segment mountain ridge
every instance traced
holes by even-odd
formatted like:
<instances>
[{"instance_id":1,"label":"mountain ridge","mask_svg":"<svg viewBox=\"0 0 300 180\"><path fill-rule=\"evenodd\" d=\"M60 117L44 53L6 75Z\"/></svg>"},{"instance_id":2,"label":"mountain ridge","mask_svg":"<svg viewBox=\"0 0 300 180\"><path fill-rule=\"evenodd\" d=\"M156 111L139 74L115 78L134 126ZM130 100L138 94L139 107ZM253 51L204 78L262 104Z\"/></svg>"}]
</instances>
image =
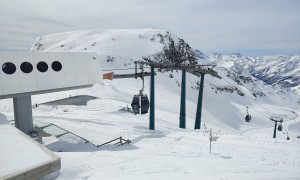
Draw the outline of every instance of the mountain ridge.
<instances>
[{"instance_id":1,"label":"mountain ridge","mask_svg":"<svg viewBox=\"0 0 300 180\"><path fill-rule=\"evenodd\" d=\"M236 53L229 54L213 53L212 55L206 56L207 61L223 66L230 68L237 68L233 66L239 66L243 68L249 72L253 76L263 81L270 85L279 85L286 88L290 88L299 93L300 93L300 55L287 56L289 55L276 55L258 56L252 57L254 56L243 56L239 53L235 54Z\"/></svg>"},{"instance_id":2,"label":"mountain ridge","mask_svg":"<svg viewBox=\"0 0 300 180\"><path fill-rule=\"evenodd\" d=\"M252 99L260 99L267 102L279 105L283 104L295 107L299 107L300 101L299 95L296 95L287 88L283 88L278 85L270 85L256 77L249 70L258 59L248 57L244 57L238 53L227 55L222 55L221 53L215 54L206 57L200 50L194 50L186 41L167 31L156 29L102 29L98 30L83 30L43 36L39 37L29 50L32 51L51 51L74 52L81 51L85 52L90 51L97 52L103 69L106 70L114 70L115 73L132 73L134 65L134 61L146 59L159 62L168 60L177 63L189 64L192 66L196 64L213 64L218 65L214 68L228 81L233 81L226 85L219 80L210 86L214 93L222 92L231 93L235 93L240 96L250 94ZM198 80L191 85L194 88L200 85ZM180 78L177 78L176 83L180 86ZM170 72L170 78L172 75L173 72ZM243 63L243 61L248 61L248 63Z\"/></svg>"}]
</instances>

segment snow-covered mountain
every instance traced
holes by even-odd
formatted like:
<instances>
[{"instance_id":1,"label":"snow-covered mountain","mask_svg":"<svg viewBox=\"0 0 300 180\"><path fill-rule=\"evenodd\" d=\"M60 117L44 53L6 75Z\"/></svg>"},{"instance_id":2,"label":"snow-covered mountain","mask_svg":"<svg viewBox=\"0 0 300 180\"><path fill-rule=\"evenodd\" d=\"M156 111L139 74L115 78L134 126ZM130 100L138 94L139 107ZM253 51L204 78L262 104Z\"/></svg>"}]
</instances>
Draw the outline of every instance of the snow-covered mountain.
<instances>
[{"instance_id":1,"label":"snow-covered mountain","mask_svg":"<svg viewBox=\"0 0 300 180\"><path fill-rule=\"evenodd\" d=\"M245 64L241 62L242 57L239 53L228 56L224 56L220 54L215 54L207 60L202 52L194 50L182 39L167 31L155 29L119 29L117 30L84 30L43 36L39 37L30 49L30 51L60 51L64 52L81 51L90 51L97 52L104 72L113 72L116 74L126 74L134 72L134 61L140 60L163 61L171 61L181 63L189 63L191 66L195 64L214 64L218 65L214 68L223 79L212 78L214 77L207 75L205 79L204 113L203 114L204 119L210 119L210 124L229 131L241 131L245 124L244 118L245 114L246 106L250 107L252 115L257 119L254 124L259 125L269 124L269 117L278 113L264 109L264 113L261 113L261 107L265 105L275 105L283 107L300 108L300 96L294 92L288 89L281 88L281 86L273 86L266 83L251 75L247 69ZM163 72L158 72L157 81L161 83L161 87L171 94L175 100L180 97L181 76L181 71L167 71ZM200 78L188 72L187 77L187 102L192 104L187 113L190 118L194 119L196 105ZM167 111L171 111L165 98L157 106ZM138 93L138 89L126 93L133 94ZM131 82L127 79L122 79L126 83ZM136 87L136 85L130 84L130 86ZM194 124L190 124L191 129Z\"/></svg>"},{"instance_id":2,"label":"snow-covered mountain","mask_svg":"<svg viewBox=\"0 0 300 180\"><path fill-rule=\"evenodd\" d=\"M255 57L247 56L243 56L238 53L233 53L229 55L224 55L220 53L215 53L207 57L208 60L217 64L220 66L226 67L234 71L235 69L239 73L242 69L258 79L263 81L270 85L279 85L282 87L291 88L300 94L300 56L297 55L291 56L276 55L270 56L259 56Z\"/></svg>"},{"instance_id":3,"label":"snow-covered mountain","mask_svg":"<svg viewBox=\"0 0 300 180\"><path fill-rule=\"evenodd\" d=\"M290 80L297 84L296 80L299 76L298 72L300 68L296 65L298 56L291 57L289 62L294 62L293 66L286 65L279 70L277 66L271 67L272 63L271 58L263 57L244 57L237 53L229 55L223 55L219 53L212 54L211 56L206 57L201 51L192 49L187 42L171 33L167 31L155 29L120 29L116 30L84 30L43 36L39 37L30 49L30 51L90 51L97 52L100 57L101 63L104 70L110 70L116 73L127 73L118 69L129 69L134 67L134 61L147 59L154 61L172 61L180 63L199 64L217 64L216 70L222 75L224 80L213 83L210 85L214 93L222 92L231 94L234 93L243 96L250 93L252 96L243 98L257 99L264 102L280 105L284 104L290 107L300 107L300 98L288 88L284 88L274 83L271 86L267 77L273 78L268 74L279 72L282 68L286 67L285 74L281 73L276 73L281 77L290 74L291 76ZM198 80L190 87L197 88ZM180 85L180 77L177 78L177 84ZM283 60L279 58L276 62L282 62ZM266 75L260 75L266 71ZM133 72L133 70L128 70L127 72Z\"/></svg>"},{"instance_id":4,"label":"snow-covered mountain","mask_svg":"<svg viewBox=\"0 0 300 180\"><path fill-rule=\"evenodd\" d=\"M184 40L179 38L170 32L156 29L144 29L140 30L132 29L119 29L117 30L95 30L93 31L87 30L48 35L39 37L30 49L30 51L62 51L64 52L89 51L97 52L102 62L101 63L104 69L109 68L122 68L132 66L134 61L142 60L144 58L152 58L158 61L165 59L170 60L176 59L178 61L188 61L192 64L197 64L197 58L193 49Z\"/></svg>"}]
</instances>

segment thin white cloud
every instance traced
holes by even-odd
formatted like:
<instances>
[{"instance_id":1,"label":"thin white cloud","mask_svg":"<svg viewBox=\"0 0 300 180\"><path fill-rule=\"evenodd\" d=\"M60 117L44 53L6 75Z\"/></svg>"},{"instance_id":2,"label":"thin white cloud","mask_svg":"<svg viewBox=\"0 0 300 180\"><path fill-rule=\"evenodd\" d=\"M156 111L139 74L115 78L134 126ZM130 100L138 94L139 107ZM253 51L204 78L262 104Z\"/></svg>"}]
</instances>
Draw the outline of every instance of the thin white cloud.
<instances>
[{"instance_id":1,"label":"thin white cloud","mask_svg":"<svg viewBox=\"0 0 300 180\"><path fill-rule=\"evenodd\" d=\"M277 49L300 49L300 1L296 0L287 0L283 1L279 0L208 0L204 1L198 0L188 0L184 1L180 0L132 0L128 1L120 0L42 0L28 0L24 1L20 0L0 1L0 49L28 49L38 35L82 29L111 28L149 28L154 27L169 30L190 43L192 47L203 49Z\"/></svg>"}]
</instances>

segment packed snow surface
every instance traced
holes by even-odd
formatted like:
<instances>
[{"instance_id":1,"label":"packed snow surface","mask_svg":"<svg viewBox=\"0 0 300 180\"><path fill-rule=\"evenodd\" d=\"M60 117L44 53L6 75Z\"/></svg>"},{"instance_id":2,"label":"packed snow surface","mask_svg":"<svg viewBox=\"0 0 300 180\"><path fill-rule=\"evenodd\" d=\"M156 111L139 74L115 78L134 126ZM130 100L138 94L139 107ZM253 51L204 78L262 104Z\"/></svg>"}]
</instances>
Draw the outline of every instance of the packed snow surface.
<instances>
[{"instance_id":1,"label":"packed snow surface","mask_svg":"<svg viewBox=\"0 0 300 180\"><path fill-rule=\"evenodd\" d=\"M44 95L33 96L33 104L45 102L77 95L92 95L99 98L88 102L87 106L51 106L41 105L33 109L35 123L53 123L89 140L94 144L98 145L120 136L133 142L129 145L118 146L110 145L97 148L91 144L75 144L57 139L53 137L44 138L45 144L62 158L62 168L59 174L53 175L59 179L175 179L275 179L300 178L299 168L300 164L300 143L296 136L299 132L299 111L287 108L269 105L261 105L252 110L252 123L245 123L242 116L239 126L234 126L240 119L231 119L235 117L225 113L223 117L226 121L219 120L206 110L203 111L202 130L193 130L195 116L196 100L191 98L187 102L187 129L178 129L180 97L171 91L179 90L179 87L165 88L169 82L168 74L161 74L157 77L156 92L156 130L152 131L148 130L149 115L136 115L121 110L131 103L132 91L137 92L140 88L140 80L128 79L128 81L121 80L107 81L100 85L96 85L91 88ZM273 139L273 122L266 118L260 118L260 114L269 113L265 110L271 110L285 117L284 131L277 133L277 139ZM2 100L0 109L9 119L13 118L12 100ZM209 153L209 135L204 131L212 128L214 136L219 136L218 140L212 143L212 154ZM231 103L237 108L235 112L231 109L231 113L244 112L244 106L239 106L237 100L232 99ZM213 102L209 98L204 101L204 107ZM285 140L288 131L292 140ZM216 108L221 110L223 105L215 104ZM146 93L149 89L150 84L146 83ZM196 89L194 93L189 90L187 94L197 94ZM291 125L296 128L289 131ZM146 82L150 82L148 77Z\"/></svg>"},{"instance_id":2,"label":"packed snow surface","mask_svg":"<svg viewBox=\"0 0 300 180\"><path fill-rule=\"evenodd\" d=\"M29 139L22 133L17 129L9 124L6 118L3 114L0 114L0 133L1 131L0 140L0 147L1 145L0 154L0 177L8 175L16 172L25 170L46 162L52 158L35 144L33 140Z\"/></svg>"}]
</instances>

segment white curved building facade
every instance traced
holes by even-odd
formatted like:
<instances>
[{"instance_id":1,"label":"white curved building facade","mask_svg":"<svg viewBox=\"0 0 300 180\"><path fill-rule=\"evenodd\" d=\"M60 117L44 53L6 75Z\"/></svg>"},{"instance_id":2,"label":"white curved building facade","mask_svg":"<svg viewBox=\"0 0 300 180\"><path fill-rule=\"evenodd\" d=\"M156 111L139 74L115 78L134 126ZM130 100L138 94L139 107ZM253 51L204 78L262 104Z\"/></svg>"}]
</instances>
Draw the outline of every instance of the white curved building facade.
<instances>
[{"instance_id":1,"label":"white curved building facade","mask_svg":"<svg viewBox=\"0 0 300 180\"><path fill-rule=\"evenodd\" d=\"M102 78L101 69L99 61L97 58L97 53L85 52L31 52L20 52L16 53L0 53L0 63L1 67L0 74L0 99L20 96L37 94L60 91L65 90L91 86L96 83L101 82Z\"/></svg>"}]
</instances>

